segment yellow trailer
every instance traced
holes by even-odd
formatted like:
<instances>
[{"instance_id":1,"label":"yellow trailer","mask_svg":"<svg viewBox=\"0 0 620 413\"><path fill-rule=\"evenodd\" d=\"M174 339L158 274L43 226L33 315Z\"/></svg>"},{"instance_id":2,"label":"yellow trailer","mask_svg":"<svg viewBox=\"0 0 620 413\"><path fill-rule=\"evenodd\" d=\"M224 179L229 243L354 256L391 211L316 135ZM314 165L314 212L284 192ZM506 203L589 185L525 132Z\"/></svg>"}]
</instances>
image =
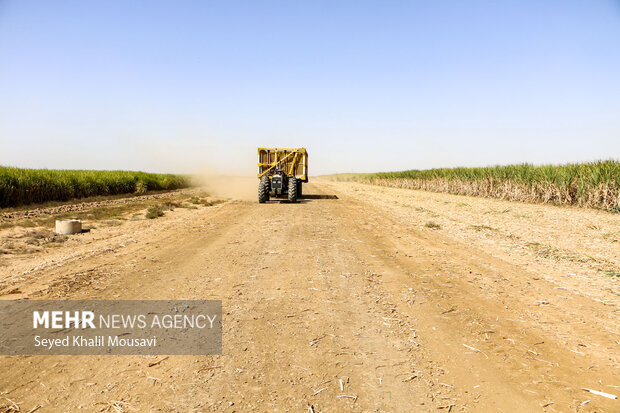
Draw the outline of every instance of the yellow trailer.
<instances>
[{"instance_id":1,"label":"yellow trailer","mask_svg":"<svg viewBox=\"0 0 620 413\"><path fill-rule=\"evenodd\" d=\"M308 182L308 154L305 148L258 148L258 177L260 181L258 189L258 199L260 203L266 202L271 196L276 197L281 197L286 196L290 202L294 202L302 196L302 182Z\"/></svg>"}]
</instances>

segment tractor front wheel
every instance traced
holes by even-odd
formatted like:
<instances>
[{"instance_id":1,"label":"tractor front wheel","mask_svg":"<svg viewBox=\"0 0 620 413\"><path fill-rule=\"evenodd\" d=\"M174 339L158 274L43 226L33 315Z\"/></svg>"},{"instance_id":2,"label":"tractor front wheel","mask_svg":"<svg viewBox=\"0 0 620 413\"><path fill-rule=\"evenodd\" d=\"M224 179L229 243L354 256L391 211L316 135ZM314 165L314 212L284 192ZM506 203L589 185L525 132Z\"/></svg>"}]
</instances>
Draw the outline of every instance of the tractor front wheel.
<instances>
[{"instance_id":1,"label":"tractor front wheel","mask_svg":"<svg viewBox=\"0 0 620 413\"><path fill-rule=\"evenodd\" d=\"M298 183L296 178L294 177L290 177L288 181L288 201L293 203L297 201L298 187Z\"/></svg>"}]
</instances>

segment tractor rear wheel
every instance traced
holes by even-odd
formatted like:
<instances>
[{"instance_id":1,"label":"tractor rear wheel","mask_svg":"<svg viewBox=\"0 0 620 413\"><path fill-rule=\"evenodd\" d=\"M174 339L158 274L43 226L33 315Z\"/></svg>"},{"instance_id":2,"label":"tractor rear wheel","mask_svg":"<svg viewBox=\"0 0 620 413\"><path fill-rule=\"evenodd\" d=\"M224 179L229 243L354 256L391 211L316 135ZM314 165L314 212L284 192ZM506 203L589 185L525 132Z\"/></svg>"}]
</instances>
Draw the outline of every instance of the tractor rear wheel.
<instances>
[{"instance_id":1,"label":"tractor rear wheel","mask_svg":"<svg viewBox=\"0 0 620 413\"><path fill-rule=\"evenodd\" d=\"M299 181L297 183L297 199L303 198L302 197L302 183L303 182Z\"/></svg>"},{"instance_id":2,"label":"tractor rear wheel","mask_svg":"<svg viewBox=\"0 0 620 413\"><path fill-rule=\"evenodd\" d=\"M259 203L264 203L269 200L269 177L265 175L261 179L259 183L258 190L258 199Z\"/></svg>"},{"instance_id":3,"label":"tractor rear wheel","mask_svg":"<svg viewBox=\"0 0 620 413\"><path fill-rule=\"evenodd\" d=\"M294 177L290 177L288 180L288 201L293 203L296 202L297 198L298 184L297 179Z\"/></svg>"}]
</instances>

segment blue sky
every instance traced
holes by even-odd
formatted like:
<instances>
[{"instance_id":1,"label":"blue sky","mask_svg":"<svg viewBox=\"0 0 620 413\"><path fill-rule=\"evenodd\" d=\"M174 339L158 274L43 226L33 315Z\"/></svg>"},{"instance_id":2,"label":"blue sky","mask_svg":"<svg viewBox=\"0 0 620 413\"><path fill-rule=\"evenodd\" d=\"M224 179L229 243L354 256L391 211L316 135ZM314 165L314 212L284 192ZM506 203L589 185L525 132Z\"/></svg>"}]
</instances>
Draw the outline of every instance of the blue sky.
<instances>
[{"instance_id":1,"label":"blue sky","mask_svg":"<svg viewBox=\"0 0 620 413\"><path fill-rule=\"evenodd\" d=\"M555 163L620 157L620 1L610 1L176 1L0 1L0 164L29 167L113 169L189 172L199 169L242 173L255 171L256 146L305 146L309 149L311 173L390 170L458 166L479 166L522 162Z\"/></svg>"}]
</instances>

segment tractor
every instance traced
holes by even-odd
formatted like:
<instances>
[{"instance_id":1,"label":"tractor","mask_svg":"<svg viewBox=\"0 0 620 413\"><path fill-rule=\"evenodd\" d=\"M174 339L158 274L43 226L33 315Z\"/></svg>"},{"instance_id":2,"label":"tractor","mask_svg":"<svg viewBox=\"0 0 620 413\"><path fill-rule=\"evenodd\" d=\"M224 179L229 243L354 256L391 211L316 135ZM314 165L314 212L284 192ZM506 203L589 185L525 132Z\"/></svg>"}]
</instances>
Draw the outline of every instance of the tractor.
<instances>
[{"instance_id":1,"label":"tractor","mask_svg":"<svg viewBox=\"0 0 620 413\"><path fill-rule=\"evenodd\" d=\"M258 148L258 176L259 180L258 193L258 199L259 203L264 203L271 198L287 198L289 202L296 202L302 195L302 183L308 183L308 155L305 148L299 148L295 149L287 148Z\"/></svg>"}]
</instances>

